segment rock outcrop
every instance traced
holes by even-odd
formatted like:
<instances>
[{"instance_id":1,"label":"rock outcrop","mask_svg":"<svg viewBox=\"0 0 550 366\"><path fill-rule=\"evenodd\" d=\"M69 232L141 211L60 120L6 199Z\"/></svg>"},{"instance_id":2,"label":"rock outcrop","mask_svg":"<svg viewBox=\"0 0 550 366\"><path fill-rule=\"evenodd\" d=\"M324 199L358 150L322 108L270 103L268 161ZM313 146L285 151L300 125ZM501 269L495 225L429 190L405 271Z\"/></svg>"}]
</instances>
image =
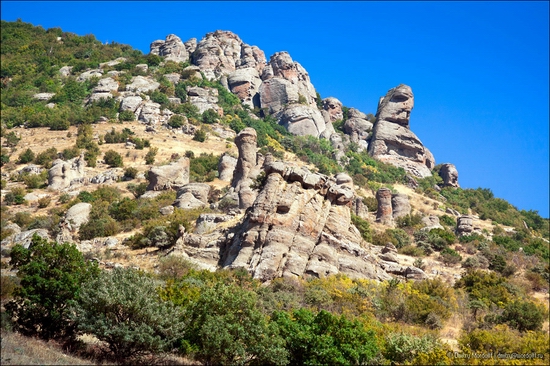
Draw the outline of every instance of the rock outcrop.
<instances>
[{"instance_id":1,"label":"rock outcrop","mask_svg":"<svg viewBox=\"0 0 550 366\"><path fill-rule=\"evenodd\" d=\"M237 159L230 155L225 152L221 157L218 165L219 179L225 181L232 182L233 176L237 163Z\"/></svg>"},{"instance_id":2,"label":"rock outcrop","mask_svg":"<svg viewBox=\"0 0 550 366\"><path fill-rule=\"evenodd\" d=\"M438 173L443 180L445 186L457 188L460 187L458 181L458 172L456 168L453 164L447 163L443 164L442 164L438 172Z\"/></svg>"},{"instance_id":3,"label":"rock outcrop","mask_svg":"<svg viewBox=\"0 0 550 366\"><path fill-rule=\"evenodd\" d=\"M392 209L392 214L393 220L410 214L411 212L411 207L408 196L405 194L401 194L397 193L392 195L391 201Z\"/></svg>"},{"instance_id":4,"label":"rock outcrop","mask_svg":"<svg viewBox=\"0 0 550 366\"><path fill-rule=\"evenodd\" d=\"M410 129L410 114L414 104L414 99L412 91L410 87L402 84L389 90L385 97L380 100L372 135L368 149L370 155L382 161L405 169L408 173L421 178L431 176L431 170L435 165L435 161L430 151L425 147L414 133Z\"/></svg>"},{"instance_id":5,"label":"rock outcrop","mask_svg":"<svg viewBox=\"0 0 550 366\"><path fill-rule=\"evenodd\" d=\"M138 93L145 93L153 91L159 88L160 85L161 84L151 78L142 76L136 76L132 78L131 83L126 86L126 91L132 91Z\"/></svg>"},{"instance_id":6,"label":"rock outcrop","mask_svg":"<svg viewBox=\"0 0 550 366\"><path fill-rule=\"evenodd\" d=\"M326 129L325 121L320 111L315 107L299 104L294 104L285 108L280 117L280 124L284 126L289 132L295 135L303 136L310 135L318 138Z\"/></svg>"},{"instance_id":7,"label":"rock outcrop","mask_svg":"<svg viewBox=\"0 0 550 366\"><path fill-rule=\"evenodd\" d=\"M259 89L262 82L258 70L252 67L238 69L228 76L228 85L231 92L237 95L243 104L247 105L251 108L258 107L260 106L260 98Z\"/></svg>"},{"instance_id":8,"label":"rock outcrop","mask_svg":"<svg viewBox=\"0 0 550 366\"><path fill-rule=\"evenodd\" d=\"M178 160L167 165L151 167L148 173L149 184L146 190L153 190L155 191L173 189L177 189L189 183L189 169L190 163L188 158L183 157Z\"/></svg>"},{"instance_id":9,"label":"rock outcrop","mask_svg":"<svg viewBox=\"0 0 550 366\"><path fill-rule=\"evenodd\" d=\"M215 103L218 103L218 90L214 88L188 87L187 90L188 100L192 105L196 106L201 114L208 109L212 109L217 112L221 108Z\"/></svg>"},{"instance_id":10,"label":"rock outcrop","mask_svg":"<svg viewBox=\"0 0 550 366\"><path fill-rule=\"evenodd\" d=\"M386 188L381 188L376 192L376 197L378 204L378 206L376 218L376 222L379 222L383 224L389 225L393 224L392 199L392 193L390 189Z\"/></svg>"},{"instance_id":11,"label":"rock outcrop","mask_svg":"<svg viewBox=\"0 0 550 366\"><path fill-rule=\"evenodd\" d=\"M178 190L176 200L173 205L175 207L188 209L195 208L204 207L208 205L208 196L211 188L208 184L202 183L188 183Z\"/></svg>"},{"instance_id":12,"label":"rock outcrop","mask_svg":"<svg viewBox=\"0 0 550 366\"><path fill-rule=\"evenodd\" d=\"M381 269L377 262L362 245L363 241L359 232L350 221L350 206L354 197L351 178L344 174L334 177L311 173L304 169L288 167L283 162L269 162L264 167L267 176L265 184L253 205L248 211L240 228L226 245L220 249L223 254L222 261L224 267L244 267L257 279L268 280L278 277L293 277L305 275L322 276L341 272L353 277L380 279L389 279L389 275Z\"/></svg>"},{"instance_id":13,"label":"rock outcrop","mask_svg":"<svg viewBox=\"0 0 550 366\"><path fill-rule=\"evenodd\" d=\"M373 123L369 121L366 115L356 109L352 108L348 111L349 118L345 121L344 126L344 132L350 136L350 141L354 143L358 144L360 152L361 151L368 148L368 141L371 135L373 127Z\"/></svg>"},{"instance_id":14,"label":"rock outcrop","mask_svg":"<svg viewBox=\"0 0 550 366\"><path fill-rule=\"evenodd\" d=\"M342 120L343 118L342 103L337 99L333 97L330 97L323 99L323 109L328 112L330 122L334 122L337 120Z\"/></svg>"},{"instance_id":15,"label":"rock outcrop","mask_svg":"<svg viewBox=\"0 0 550 366\"><path fill-rule=\"evenodd\" d=\"M245 209L251 206L256 198L257 192L250 187L253 182L253 180L259 172L257 167L262 165L258 164L257 143L257 133L253 128L247 127L240 132L235 139L239 154L233 176L232 183L232 187L237 194L239 199L239 207Z\"/></svg>"},{"instance_id":16,"label":"rock outcrop","mask_svg":"<svg viewBox=\"0 0 550 366\"><path fill-rule=\"evenodd\" d=\"M169 34L165 40L158 40L151 43L150 48L150 53L162 56L168 61L168 60L176 62L185 62L189 60L189 53L186 47L179 37L173 34Z\"/></svg>"},{"instance_id":17,"label":"rock outcrop","mask_svg":"<svg viewBox=\"0 0 550 366\"><path fill-rule=\"evenodd\" d=\"M85 170L86 162L82 153L80 156L67 161L59 159L54 160L51 167L48 171L48 188L55 190L62 190L67 188L76 183L80 183L85 177Z\"/></svg>"},{"instance_id":18,"label":"rock outcrop","mask_svg":"<svg viewBox=\"0 0 550 366\"><path fill-rule=\"evenodd\" d=\"M456 231L458 235L462 236L466 235L470 235L474 230L473 223L473 218L468 215L464 215L457 218L457 226Z\"/></svg>"}]
</instances>

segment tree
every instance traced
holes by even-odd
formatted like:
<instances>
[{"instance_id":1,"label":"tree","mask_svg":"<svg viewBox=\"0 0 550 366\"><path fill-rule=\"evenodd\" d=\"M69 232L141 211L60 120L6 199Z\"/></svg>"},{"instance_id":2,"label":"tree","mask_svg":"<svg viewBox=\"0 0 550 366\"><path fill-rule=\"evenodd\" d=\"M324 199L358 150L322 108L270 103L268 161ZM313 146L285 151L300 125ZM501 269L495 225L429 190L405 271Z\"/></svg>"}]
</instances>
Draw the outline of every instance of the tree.
<instances>
[{"instance_id":1,"label":"tree","mask_svg":"<svg viewBox=\"0 0 550 366\"><path fill-rule=\"evenodd\" d=\"M217 283L213 286L202 289L198 300L189 304L189 326L186 333L187 349L182 350L186 353L192 353L202 362L206 364L287 364L287 353L283 346L284 341L278 334L274 324L269 324L266 318L257 307L257 299L256 294L234 285Z\"/></svg>"},{"instance_id":2,"label":"tree","mask_svg":"<svg viewBox=\"0 0 550 366\"><path fill-rule=\"evenodd\" d=\"M47 339L60 336L73 336L74 326L68 315L68 305L70 301L78 299L81 286L100 272L97 265L85 261L82 255L74 245L69 243L59 244L55 242L49 242L35 234L28 249L20 245L15 245L10 254L10 264L18 270L18 275L21 279L21 287L15 291L15 299L6 305L6 310L15 320L16 329L27 335L38 335L43 338Z\"/></svg>"},{"instance_id":3,"label":"tree","mask_svg":"<svg viewBox=\"0 0 550 366\"><path fill-rule=\"evenodd\" d=\"M92 334L102 341L107 342L110 349L117 358L121 359L170 350L175 347L184 334L185 326L182 309L177 307L169 301L162 301L156 291L157 284L154 279L142 272L129 268L125 269L116 268L111 272L105 271L82 287L80 298L72 307L73 318L77 325L79 331Z\"/></svg>"},{"instance_id":4,"label":"tree","mask_svg":"<svg viewBox=\"0 0 550 366\"><path fill-rule=\"evenodd\" d=\"M158 152L158 147L150 147L145 157L145 160L146 164L153 164L155 160L155 158Z\"/></svg>"},{"instance_id":5,"label":"tree","mask_svg":"<svg viewBox=\"0 0 550 366\"><path fill-rule=\"evenodd\" d=\"M104 158L105 163L109 165L111 167L122 167L123 165L123 160L121 155L115 151L114 150L110 150L105 153Z\"/></svg>"},{"instance_id":6,"label":"tree","mask_svg":"<svg viewBox=\"0 0 550 366\"><path fill-rule=\"evenodd\" d=\"M544 319L546 319L548 315L544 308L530 301L516 300L507 304L502 315L499 320L510 325L512 327L517 329L521 332L541 330Z\"/></svg>"},{"instance_id":7,"label":"tree","mask_svg":"<svg viewBox=\"0 0 550 366\"><path fill-rule=\"evenodd\" d=\"M29 148L27 149L19 155L18 163L23 164L29 163L33 161L35 158L35 153Z\"/></svg>"},{"instance_id":8,"label":"tree","mask_svg":"<svg viewBox=\"0 0 550 366\"><path fill-rule=\"evenodd\" d=\"M286 347L290 355L290 364L303 365L325 364L330 365L364 364L374 357L378 351L373 330L367 331L361 322L348 320L344 315L338 317L324 310L316 314L307 309L298 309L289 314L283 311L274 313L273 320L279 326L280 332L286 342Z\"/></svg>"},{"instance_id":9,"label":"tree","mask_svg":"<svg viewBox=\"0 0 550 366\"><path fill-rule=\"evenodd\" d=\"M204 142L207 138L206 132L201 128L202 129L196 130L196 131L194 135L193 140L200 142Z\"/></svg>"}]
</instances>

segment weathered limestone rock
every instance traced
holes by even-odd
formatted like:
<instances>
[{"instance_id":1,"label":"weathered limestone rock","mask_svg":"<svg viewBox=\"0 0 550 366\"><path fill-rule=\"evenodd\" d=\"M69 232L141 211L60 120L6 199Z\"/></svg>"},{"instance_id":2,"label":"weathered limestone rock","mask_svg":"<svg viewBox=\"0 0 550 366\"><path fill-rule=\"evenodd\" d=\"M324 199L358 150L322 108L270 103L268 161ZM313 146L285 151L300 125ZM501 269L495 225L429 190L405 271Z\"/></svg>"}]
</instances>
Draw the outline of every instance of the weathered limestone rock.
<instances>
[{"instance_id":1,"label":"weathered limestone rock","mask_svg":"<svg viewBox=\"0 0 550 366\"><path fill-rule=\"evenodd\" d=\"M199 109L199 113L202 113L207 110L212 109L217 112L221 108L216 104L218 101L218 90L214 88L188 87L187 92L189 102L194 105Z\"/></svg>"},{"instance_id":2,"label":"weathered limestone rock","mask_svg":"<svg viewBox=\"0 0 550 366\"><path fill-rule=\"evenodd\" d=\"M353 214L362 218L365 219L368 217L368 209L366 205L364 205L363 200L361 197L355 197L355 198L352 202L352 212Z\"/></svg>"},{"instance_id":3,"label":"weathered limestone rock","mask_svg":"<svg viewBox=\"0 0 550 366\"><path fill-rule=\"evenodd\" d=\"M85 170L86 162L82 153L79 157L66 161L59 159L54 160L51 167L48 171L48 188L55 190L62 190L69 187L72 184L78 182L85 177Z\"/></svg>"},{"instance_id":4,"label":"weathered limestone rock","mask_svg":"<svg viewBox=\"0 0 550 366\"><path fill-rule=\"evenodd\" d=\"M173 84L178 84L181 77L182 76L178 73L169 73L171 74L167 74L163 75L165 78Z\"/></svg>"},{"instance_id":5,"label":"weathered limestone rock","mask_svg":"<svg viewBox=\"0 0 550 366\"><path fill-rule=\"evenodd\" d=\"M216 214L211 214L201 214L196 222L196 226L194 232L196 234L202 235L213 231L217 228L220 223L227 222L235 217L230 215Z\"/></svg>"},{"instance_id":6,"label":"weathered limestone rock","mask_svg":"<svg viewBox=\"0 0 550 366\"><path fill-rule=\"evenodd\" d=\"M235 170L233 175L232 186L239 197L239 207L245 209L251 206L256 198L257 192L253 191L250 186L255 175L253 177L253 171L256 167L258 162L257 145L257 133L253 128L247 127L240 132L235 139L239 154Z\"/></svg>"},{"instance_id":7,"label":"weathered limestone rock","mask_svg":"<svg viewBox=\"0 0 550 366\"><path fill-rule=\"evenodd\" d=\"M394 194L391 199L392 209L392 215L394 219L408 215L411 211L411 207L410 205L408 196L405 194Z\"/></svg>"},{"instance_id":8,"label":"weathered limestone rock","mask_svg":"<svg viewBox=\"0 0 550 366\"><path fill-rule=\"evenodd\" d=\"M410 130L409 125L410 114L414 104L414 98L411 88L402 84L388 91L385 97L381 98L378 108L376 121L373 128L373 132L368 149L370 155L384 162L403 168L412 175L422 178L430 176L435 163L433 156L429 150L423 146L421 142L415 134Z\"/></svg>"},{"instance_id":9,"label":"weathered limestone rock","mask_svg":"<svg viewBox=\"0 0 550 366\"><path fill-rule=\"evenodd\" d=\"M141 108L139 115L138 120L146 124L151 125L155 125L161 122L161 115L160 104L149 100L142 103Z\"/></svg>"},{"instance_id":10,"label":"weathered limestone rock","mask_svg":"<svg viewBox=\"0 0 550 366\"><path fill-rule=\"evenodd\" d=\"M392 207L392 194L390 189L386 188L380 188L376 194L376 198L378 202L378 208L376 217L376 221L384 224L389 225L393 224Z\"/></svg>"},{"instance_id":11,"label":"weathered limestone rock","mask_svg":"<svg viewBox=\"0 0 550 366\"><path fill-rule=\"evenodd\" d=\"M440 169L438 173L443 180L444 182L444 186L448 186L456 188L460 187L458 181L458 172L456 168L453 164L447 163L443 164L442 164Z\"/></svg>"},{"instance_id":12,"label":"weathered limestone rock","mask_svg":"<svg viewBox=\"0 0 550 366\"><path fill-rule=\"evenodd\" d=\"M55 93L38 93L33 95L33 98L38 100L41 101L46 101L50 100L54 95L55 97Z\"/></svg>"},{"instance_id":13,"label":"weathered limestone rock","mask_svg":"<svg viewBox=\"0 0 550 366\"><path fill-rule=\"evenodd\" d=\"M174 206L170 205L169 206L165 206L159 209L159 211L162 215L166 216L171 215L174 211Z\"/></svg>"},{"instance_id":14,"label":"weathered limestone rock","mask_svg":"<svg viewBox=\"0 0 550 366\"><path fill-rule=\"evenodd\" d=\"M149 185L147 190L153 190L155 191L171 189L176 189L184 185L189 183L189 158L183 157L178 160L167 165L151 167L149 171Z\"/></svg>"},{"instance_id":15,"label":"weathered limestone rock","mask_svg":"<svg viewBox=\"0 0 550 366\"><path fill-rule=\"evenodd\" d=\"M330 177L320 174L313 174L304 169L291 168L280 162L269 162L264 166L267 176L265 185L252 206L246 213L241 229L221 249L223 267L243 267L249 270L253 277L262 280L268 280L278 277L295 277L304 275L323 276L340 272L355 278L389 279L389 275L383 271L374 257L361 245L362 241L359 231L351 224L349 207L354 196L346 194L351 190L349 176Z\"/></svg>"},{"instance_id":16,"label":"weathered limestone rock","mask_svg":"<svg viewBox=\"0 0 550 366\"><path fill-rule=\"evenodd\" d=\"M137 111L143 100L140 96L127 96L122 99L122 101L120 107L120 111L123 111L128 110L135 113Z\"/></svg>"},{"instance_id":17,"label":"weathered limestone rock","mask_svg":"<svg viewBox=\"0 0 550 366\"><path fill-rule=\"evenodd\" d=\"M158 82L148 77L140 76L136 76L132 78L132 82L126 86L126 91L133 91L137 93L146 93L158 89L160 85Z\"/></svg>"},{"instance_id":18,"label":"weathered limestone rock","mask_svg":"<svg viewBox=\"0 0 550 366\"><path fill-rule=\"evenodd\" d=\"M262 82L259 75L258 70L252 67L245 68L239 68L228 76L228 84L230 91L238 96L242 103L252 108L256 107L260 107L260 100L259 89Z\"/></svg>"},{"instance_id":19,"label":"weathered limestone rock","mask_svg":"<svg viewBox=\"0 0 550 366\"><path fill-rule=\"evenodd\" d=\"M181 62L185 62L189 60L189 53L186 47L179 37L174 34L171 34L166 37L165 41L159 40L153 42L150 46L150 53L162 56L168 61Z\"/></svg>"},{"instance_id":20,"label":"weathered limestone rock","mask_svg":"<svg viewBox=\"0 0 550 366\"><path fill-rule=\"evenodd\" d=\"M473 222L473 218L468 215L464 215L457 218L457 234L462 236L465 235L469 235L474 231Z\"/></svg>"},{"instance_id":21,"label":"weathered limestone rock","mask_svg":"<svg viewBox=\"0 0 550 366\"><path fill-rule=\"evenodd\" d=\"M343 118L342 103L337 99L332 97L328 97L328 98L323 99L323 109L328 112L328 114L330 117L330 122L334 122L337 120L342 120Z\"/></svg>"},{"instance_id":22,"label":"weathered limestone rock","mask_svg":"<svg viewBox=\"0 0 550 366\"><path fill-rule=\"evenodd\" d=\"M175 207L189 209L193 208L204 207L208 205L208 196L211 188L210 185L203 183L188 183L178 190L176 200L173 205Z\"/></svg>"},{"instance_id":23,"label":"weathered limestone rock","mask_svg":"<svg viewBox=\"0 0 550 366\"><path fill-rule=\"evenodd\" d=\"M281 115L279 123L285 127L291 134L302 136L310 135L318 138L326 129L326 125L321 113L317 108L299 104L294 104L285 108Z\"/></svg>"},{"instance_id":24,"label":"weathered limestone rock","mask_svg":"<svg viewBox=\"0 0 550 366\"><path fill-rule=\"evenodd\" d=\"M218 166L219 178L221 180L231 182L233 178L233 176L237 163L237 159L233 157L226 153L224 153L220 159Z\"/></svg>"},{"instance_id":25,"label":"weathered limestone rock","mask_svg":"<svg viewBox=\"0 0 550 366\"><path fill-rule=\"evenodd\" d=\"M34 229L30 230L24 231L17 233L15 233L2 240L0 244L2 248L11 248L13 245L20 244L25 248L28 249L32 241L33 234L36 234L42 238L47 240L51 240L48 231L45 229Z\"/></svg>"},{"instance_id":26,"label":"weathered limestone rock","mask_svg":"<svg viewBox=\"0 0 550 366\"><path fill-rule=\"evenodd\" d=\"M60 68L59 73L62 77L67 77L71 75L71 72L73 68L73 66L64 66Z\"/></svg>"},{"instance_id":27,"label":"weathered limestone rock","mask_svg":"<svg viewBox=\"0 0 550 366\"><path fill-rule=\"evenodd\" d=\"M83 82L93 77L97 77L100 78L103 74L103 70L99 69L92 69L94 70L89 70L82 73L80 75L77 79L77 81L82 82Z\"/></svg>"},{"instance_id":28,"label":"weathered limestone rock","mask_svg":"<svg viewBox=\"0 0 550 366\"><path fill-rule=\"evenodd\" d=\"M293 86L291 82L282 78L269 78L271 79L264 80L259 89L261 107L267 109L268 114L275 114L283 110L284 106L289 104L298 103L299 95L297 88Z\"/></svg>"},{"instance_id":29,"label":"weathered limestone rock","mask_svg":"<svg viewBox=\"0 0 550 366\"><path fill-rule=\"evenodd\" d=\"M122 168L113 168L115 169L110 169L102 172L89 179L89 182L95 184L110 184L115 183L124 176L124 172Z\"/></svg>"},{"instance_id":30,"label":"weathered limestone rock","mask_svg":"<svg viewBox=\"0 0 550 366\"><path fill-rule=\"evenodd\" d=\"M435 215L430 215L422 218L422 222L425 226L421 230L429 231L432 229L436 228L443 229L443 226L440 224L439 217Z\"/></svg>"},{"instance_id":31,"label":"weathered limestone rock","mask_svg":"<svg viewBox=\"0 0 550 366\"><path fill-rule=\"evenodd\" d=\"M78 230L82 224L88 223L92 206L90 203L80 202L71 207L66 213L62 223L64 227L73 232Z\"/></svg>"},{"instance_id":32,"label":"weathered limestone rock","mask_svg":"<svg viewBox=\"0 0 550 366\"><path fill-rule=\"evenodd\" d=\"M121 62L125 62L127 59L123 57L122 57L117 58L117 59L102 63L99 64L100 68L111 67L120 64Z\"/></svg>"}]
</instances>

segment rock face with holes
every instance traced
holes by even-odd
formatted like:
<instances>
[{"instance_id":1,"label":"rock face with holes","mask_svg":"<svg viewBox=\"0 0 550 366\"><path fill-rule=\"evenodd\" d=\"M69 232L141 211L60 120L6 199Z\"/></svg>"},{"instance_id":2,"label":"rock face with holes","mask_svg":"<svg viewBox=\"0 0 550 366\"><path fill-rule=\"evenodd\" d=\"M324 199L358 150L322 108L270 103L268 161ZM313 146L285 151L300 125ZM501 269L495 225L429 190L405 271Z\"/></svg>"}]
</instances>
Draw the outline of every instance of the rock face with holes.
<instances>
[{"instance_id":1,"label":"rock face with holes","mask_svg":"<svg viewBox=\"0 0 550 366\"><path fill-rule=\"evenodd\" d=\"M408 173L421 178L431 176L431 170L435 165L435 161L430 151L424 146L420 140L410 129L410 114L414 105L414 97L410 86L402 84L389 90L385 97L380 100L371 138L368 149L370 155L382 161L405 169Z\"/></svg>"},{"instance_id":2,"label":"rock face with holes","mask_svg":"<svg viewBox=\"0 0 550 366\"><path fill-rule=\"evenodd\" d=\"M55 190L62 190L71 186L72 184L79 183L85 178L85 170L86 162L83 153L82 156L66 161L59 159L54 160L51 167L48 172L48 188Z\"/></svg>"},{"instance_id":3,"label":"rock face with holes","mask_svg":"<svg viewBox=\"0 0 550 366\"><path fill-rule=\"evenodd\" d=\"M359 232L351 222L351 205L354 198L353 184L350 177L345 174L340 174L334 177L312 173L303 168L290 167L283 163L275 161L265 164L266 182L254 203L247 212L240 228L234 235L221 249L223 267L244 267L256 278L264 281L279 277L296 277L304 275L323 276L342 272L352 277L380 279L389 279L389 275L379 266L376 259L370 254Z\"/></svg>"}]
</instances>

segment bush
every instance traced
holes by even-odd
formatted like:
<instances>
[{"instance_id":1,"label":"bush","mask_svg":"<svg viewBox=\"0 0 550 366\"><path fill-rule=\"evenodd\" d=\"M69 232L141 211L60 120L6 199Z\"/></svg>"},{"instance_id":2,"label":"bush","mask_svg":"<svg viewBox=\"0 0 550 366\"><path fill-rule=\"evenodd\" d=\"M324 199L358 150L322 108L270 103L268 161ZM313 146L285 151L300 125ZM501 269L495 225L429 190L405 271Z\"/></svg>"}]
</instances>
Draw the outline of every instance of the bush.
<instances>
[{"instance_id":1,"label":"bush","mask_svg":"<svg viewBox=\"0 0 550 366\"><path fill-rule=\"evenodd\" d=\"M499 321L505 323L521 332L541 330L543 323L548 316L547 312L543 306L539 306L533 302L529 301L516 300L507 304L502 315L500 316Z\"/></svg>"},{"instance_id":2,"label":"bush","mask_svg":"<svg viewBox=\"0 0 550 366\"><path fill-rule=\"evenodd\" d=\"M440 255L440 259L446 266L450 266L454 265L458 263L462 260L462 256L454 250L449 248L446 248L441 251Z\"/></svg>"},{"instance_id":3,"label":"bush","mask_svg":"<svg viewBox=\"0 0 550 366\"><path fill-rule=\"evenodd\" d=\"M35 158L35 153L29 148L27 149L19 155L18 159L18 163L21 164L26 164L32 162Z\"/></svg>"},{"instance_id":4,"label":"bush","mask_svg":"<svg viewBox=\"0 0 550 366\"><path fill-rule=\"evenodd\" d=\"M74 325L69 317L68 305L70 301L78 299L81 286L87 281L96 276L99 270L96 265L86 262L74 244L50 242L34 234L29 250L20 245L15 245L10 254L10 264L18 270L18 276L21 280L21 287L14 292L15 299L6 304L6 309L11 316L15 317L15 325L17 330L27 335L37 335L46 339L59 336L72 336L74 332Z\"/></svg>"},{"instance_id":5,"label":"bush","mask_svg":"<svg viewBox=\"0 0 550 366\"><path fill-rule=\"evenodd\" d=\"M51 202L51 197L47 196L49 197L44 197L39 199L38 202L38 207L40 208L44 208L48 207Z\"/></svg>"},{"instance_id":6,"label":"bush","mask_svg":"<svg viewBox=\"0 0 550 366\"><path fill-rule=\"evenodd\" d=\"M351 221L359 231L360 232L362 237L365 241L370 242L372 239L372 234L369 223L365 220L360 217L353 214L351 214Z\"/></svg>"},{"instance_id":7,"label":"bush","mask_svg":"<svg viewBox=\"0 0 550 366\"><path fill-rule=\"evenodd\" d=\"M45 170L39 174L23 174L22 177L23 181L25 184L27 188L32 189L40 188L46 185L47 185L47 179L48 171Z\"/></svg>"},{"instance_id":8,"label":"bush","mask_svg":"<svg viewBox=\"0 0 550 366\"><path fill-rule=\"evenodd\" d=\"M190 163L190 182L208 182L213 181L216 177L220 156L216 156L212 154L201 153L200 157L191 158Z\"/></svg>"},{"instance_id":9,"label":"bush","mask_svg":"<svg viewBox=\"0 0 550 366\"><path fill-rule=\"evenodd\" d=\"M167 351L175 347L185 331L184 319L181 310L169 302L161 300L156 291L157 284L152 278L143 273L133 269L120 269L116 268L111 272L103 272L96 278L83 285L79 300L72 308L73 319L76 323L79 331L91 334L108 344L109 348L118 359L126 361L130 358L142 355Z\"/></svg>"},{"instance_id":10,"label":"bush","mask_svg":"<svg viewBox=\"0 0 550 366\"><path fill-rule=\"evenodd\" d=\"M194 135L193 140L200 142L202 142L206 141L207 137L207 135L205 131L202 128L197 130L196 131Z\"/></svg>"},{"instance_id":11,"label":"bush","mask_svg":"<svg viewBox=\"0 0 550 366\"><path fill-rule=\"evenodd\" d=\"M52 161L56 159L58 153L56 147L52 147L36 155L35 160L34 158L34 163L42 166L47 169L51 167L51 165Z\"/></svg>"},{"instance_id":12,"label":"bush","mask_svg":"<svg viewBox=\"0 0 550 366\"><path fill-rule=\"evenodd\" d=\"M78 147L74 146L74 147L64 149L62 152L63 158L64 160L68 160L76 157L80 155L80 150Z\"/></svg>"},{"instance_id":13,"label":"bush","mask_svg":"<svg viewBox=\"0 0 550 366\"><path fill-rule=\"evenodd\" d=\"M79 236L80 240L87 240L99 237L111 236L117 234L120 230L119 224L107 214L109 204L105 201L93 202L88 222L82 225L79 229Z\"/></svg>"},{"instance_id":14,"label":"bush","mask_svg":"<svg viewBox=\"0 0 550 366\"><path fill-rule=\"evenodd\" d=\"M219 117L219 116L216 111L213 110L213 109L209 109L205 111L204 111L202 115L202 121L207 124L213 124L217 122Z\"/></svg>"},{"instance_id":15,"label":"bush","mask_svg":"<svg viewBox=\"0 0 550 366\"><path fill-rule=\"evenodd\" d=\"M122 121L133 121L135 120L135 116L133 112L128 110L125 110L119 113L119 120Z\"/></svg>"},{"instance_id":16,"label":"bush","mask_svg":"<svg viewBox=\"0 0 550 366\"><path fill-rule=\"evenodd\" d=\"M155 158L157 154L159 149L156 147L151 147L145 156L145 163L151 165L149 164L153 164L155 162Z\"/></svg>"},{"instance_id":17,"label":"bush","mask_svg":"<svg viewBox=\"0 0 550 366\"><path fill-rule=\"evenodd\" d=\"M131 183L127 185L127 189L133 194L135 198L138 198L145 193L147 188L147 184L145 183L135 184Z\"/></svg>"},{"instance_id":18,"label":"bush","mask_svg":"<svg viewBox=\"0 0 550 366\"><path fill-rule=\"evenodd\" d=\"M137 174L138 174L138 170L136 168L132 167L129 167L125 169L124 173L124 177L132 179L136 178Z\"/></svg>"},{"instance_id":19,"label":"bush","mask_svg":"<svg viewBox=\"0 0 550 366\"><path fill-rule=\"evenodd\" d=\"M186 123L186 119L183 116L179 115L173 115L168 122L168 125L172 127L173 128L180 128Z\"/></svg>"},{"instance_id":20,"label":"bush","mask_svg":"<svg viewBox=\"0 0 550 366\"><path fill-rule=\"evenodd\" d=\"M106 164L107 164L111 167L122 167L123 165L123 159L121 155L115 151L113 150L109 150L105 153L104 158L104 160Z\"/></svg>"},{"instance_id":21,"label":"bush","mask_svg":"<svg viewBox=\"0 0 550 366\"><path fill-rule=\"evenodd\" d=\"M440 346L436 338L430 336L416 337L416 336L404 333L400 333L396 334L392 334L386 338L386 348L383 354L388 360L401 364L409 362L419 355L427 353Z\"/></svg>"}]
</instances>

